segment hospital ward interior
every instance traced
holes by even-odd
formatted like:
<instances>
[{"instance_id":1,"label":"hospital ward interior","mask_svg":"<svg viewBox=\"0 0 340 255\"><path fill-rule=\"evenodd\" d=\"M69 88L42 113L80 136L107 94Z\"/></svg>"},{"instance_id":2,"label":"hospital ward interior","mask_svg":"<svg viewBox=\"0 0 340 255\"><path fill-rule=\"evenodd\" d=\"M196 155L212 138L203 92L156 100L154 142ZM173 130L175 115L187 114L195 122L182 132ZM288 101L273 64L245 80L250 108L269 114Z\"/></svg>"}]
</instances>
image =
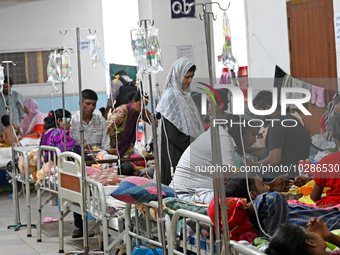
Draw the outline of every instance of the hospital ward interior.
<instances>
[{"instance_id":1,"label":"hospital ward interior","mask_svg":"<svg viewBox=\"0 0 340 255\"><path fill-rule=\"evenodd\" d=\"M240 255L303 255L340 254L340 82L340 0L124 0L0 0L0 16L3 30L0 51L0 254L23 255L43 254L167 255Z\"/></svg>"}]
</instances>

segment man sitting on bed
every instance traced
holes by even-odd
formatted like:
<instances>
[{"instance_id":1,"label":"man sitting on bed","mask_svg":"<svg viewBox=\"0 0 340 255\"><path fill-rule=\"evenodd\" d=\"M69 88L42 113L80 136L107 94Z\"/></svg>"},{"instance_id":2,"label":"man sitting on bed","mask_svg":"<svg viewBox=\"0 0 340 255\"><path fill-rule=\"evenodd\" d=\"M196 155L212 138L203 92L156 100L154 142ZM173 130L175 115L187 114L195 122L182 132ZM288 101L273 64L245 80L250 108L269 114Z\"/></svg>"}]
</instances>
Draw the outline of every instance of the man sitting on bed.
<instances>
[{"instance_id":1,"label":"man sitting on bed","mask_svg":"<svg viewBox=\"0 0 340 255\"><path fill-rule=\"evenodd\" d=\"M110 150L110 141L108 133L107 128L106 120L101 116L93 113L96 108L98 97L95 91L88 89L82 90L82 101L83 121L84 133L85 149L91 150L93 145L100 149L105 150ZM79 132L80 124L80 119L78 115L74 115L71 120L70 135L73 138L80 144L80 130Z\"/></svg>"},{"instance_id":2,"label":"man sitting on bed","mask_svg":"<svg viewBox=\"0 0 340 255\"><path fill-rule=\"evenodd\" d=\"M94 146L104 150L110 150L110 141L107 129L106 120L101 116L93 113L96 107L97 102L98 98L96 93L92 90L88 89L82 90L82 96L83 126L85 130L84 135L84 139L85 143L84 148L90 150ZM80 119L78 115L74 115L71 120L70 135L73 138L80 144L80 134L79 130L80 126ZM74 222L75 228L72 234L72 238L78 238L83 236L83 230L82 217L80 214L74 213ZM94 233L90 233L90 237L94 235Z\"/></svg>"},{"instance_id":3,"label":"man sitting on bed","mask_svg":"<svg viewBox=\"0 0 340 255\"><path fill-rule=\"evenodd\" d=\"M255 211L257 212L261 226L266 233L273 235L278 225L290 223L294 223L307 228L308 219L315 218L322 218L325 223L330 230L340 228L340 213L338 208L332 208L318 209L310 205L304 205L288 202L283 194L278 192L270 192L273 190L268 186L267 186L259 176L253 173L248 173L249 194L248 191L245 173L237 173L228 179L225 186L226 196L229 197L238 197L247 199L247 211L251 222L258 228L261 237L265 234L259 229L256 218ZM253 204L251 201L252 198Z\"/></svg>"}]
</instances>

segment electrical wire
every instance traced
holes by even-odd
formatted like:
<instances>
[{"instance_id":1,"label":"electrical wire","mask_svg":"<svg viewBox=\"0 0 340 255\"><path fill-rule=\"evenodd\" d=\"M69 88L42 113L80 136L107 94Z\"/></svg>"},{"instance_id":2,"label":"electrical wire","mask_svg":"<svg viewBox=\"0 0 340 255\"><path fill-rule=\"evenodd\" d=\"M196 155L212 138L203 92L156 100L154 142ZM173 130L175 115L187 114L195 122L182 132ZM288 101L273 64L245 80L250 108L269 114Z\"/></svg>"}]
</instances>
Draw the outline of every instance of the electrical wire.
<instances>
[{"instance_id":1,"label":"electrical wire","mask_svg":"<svg viewBox=\"0 0 340 255\"><path fill-rule=\"evenodd\" d=\"M240 125L239 124L240 128L240 135L242 147L243 157L244 163L246 168L247 165L246 158L246 156L244 144L242 129L242 126ZM257 222L260 229L267 237L271 238L271 236L265 231L263 229L260 222L257 210L254 210ZM254 207L254 202L251 196L250 191L249 184L248 173L249 172L245 171L246 175L246 183L248 195ZM239 121L241 124L241 115L239 115Z\"/></svg>"}]
</instances>

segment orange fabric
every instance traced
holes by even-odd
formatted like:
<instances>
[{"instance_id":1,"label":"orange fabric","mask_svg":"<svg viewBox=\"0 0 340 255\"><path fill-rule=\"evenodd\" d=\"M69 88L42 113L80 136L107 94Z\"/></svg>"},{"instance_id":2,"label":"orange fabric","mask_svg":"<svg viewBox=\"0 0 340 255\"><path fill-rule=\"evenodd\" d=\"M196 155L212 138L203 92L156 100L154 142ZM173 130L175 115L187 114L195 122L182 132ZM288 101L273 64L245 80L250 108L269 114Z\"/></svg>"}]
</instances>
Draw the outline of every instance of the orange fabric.
<instances>
[{"instance_id":1,"label":"orange fabric","mask_svg":"<svg viewBox=\"0 0 340 255\"><path fill-rule=\"evenodd\" d=\"M20 140L26 137L29 138L35 139L39 139L45 130L44 128L44 124L37 124L37 126L36 124L31 132L31 134L35 132L38 132L39 134L39 136L33 136L27 135L20 138Z\"/></svg>"}]
</instances>

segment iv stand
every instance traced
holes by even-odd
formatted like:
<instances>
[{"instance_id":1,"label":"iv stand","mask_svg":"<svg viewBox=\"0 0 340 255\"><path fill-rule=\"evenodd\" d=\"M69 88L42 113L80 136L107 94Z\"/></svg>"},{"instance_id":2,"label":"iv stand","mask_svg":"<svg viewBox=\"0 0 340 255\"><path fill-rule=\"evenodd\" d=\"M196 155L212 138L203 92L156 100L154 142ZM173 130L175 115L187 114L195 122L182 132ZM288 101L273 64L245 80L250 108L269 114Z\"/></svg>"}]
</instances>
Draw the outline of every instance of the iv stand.
<instances>
[{"instance_id":1,"label":"iv stand","mask_svg":"<svg viewBox=\"0 0 340 255\"><path fill-rule=\"evenodd\" d=\"M82 168L82 189L83 209L83 213L82 217L83 221L83 231L84 251L79 251L67 252L67 254L103 254L103 252L95 252L93 251L89 252L88 227L88 220L86 208L86 184L85 186L86 178L86 168L84 148L84 134L85 130L83 124L82 98L82 88L81 69L80 46L80 30L88 30L89 34L94 34L97 32L95 31L92 33L90 29L86 28L82 28L76 27L77 53L78 76L79 90L79 97L80 119L80 125L79 129L80 135L81 150ZM63 33L59 32L63 35L66 35L67 32L75 29L68 29Z\"/></svg>"},{"instance_id":2,"label":"iv stand","mask_svg":"<svg viewBox=\"0 0 340 255\"><path fill-rule=\"evenodd\" d=\"M158 213L160 224L160 231L161 237L160 237L162 245L162 254L167 254L165 236L165 230L164 217L163 204L162 191L161 176L159 162L158 146L156 125L155 110L153 97L152 86L152 81L151 72L148 72L149 80L150 99L151 105L151 120L153 137L154 155L155 162L156 178L157 189L158 201ZM147 32L148 34L147 27L148 27L147 22L149 22L153 27L154 22L147 19L145 20L141 20L140 22L140 26L142 26L144 21L144 26L146 34L146 39L147 37ZM146 45L146 48L148 48L148 45ZM147 40L146 41L148 44Z\"/></svg>"},{"instance_id":3,"label":"iv stand","mask_svg":"<svg viewBox=\"0 0 340 255\"><path fill-rule=\"evenodd\" d=\"M215 222L221 222L223 227L223 240L220 240L221 236L220 230L217 226L216 230L217 246L217 254L220 255L221 249L221 241L223 241L225 249L224 254L232 254L230 248L229 239L228 222L226 206L225 200L224 177L222 172L213 172L214 182L214 192L215 214ZM212 15L213 20L217 20L215 19L213 12L207 12L207 5L217 4L220 10L225 11L230 7L230 2L227 9L223 9L218 2L212 2L210 3L196 3L198 4L191 3L189 6L187 11L181 13L189 14L192 6L198 5L202 5L203 14L199 13L199 18L204 21L205 34L206 42L208 63L209 73L209 81L211 86L214 87L215 81L214 83L212 64L212 55L211 48L212 44L211 39L213 35L213 31L211 31L211 24L209 15ZM220 139L218 127L213 125L210 127L211 133L211 140L212 156L212 164L222 166L222 161ZM212 116L214 120L216 117L216 112L215 105L211 103ZM219 198L221 201L221 211L219 208ZM219 216L222 215L222 221L220 221Z\"/></svg>"},{"instance_id":4,"label":"iv stand","mask_svg":"<svg viewBox=\"0 0 340 255\"><path fill-rule=\"evenodd\" d=\"M27 224L21 224L20 215L18 196L18 187L16 177L17 176L16 172L17 170L15 162L14 141L13 121L12 100L12 91L11 86L9 80L9 63L16 67L16 64L12 61L2 61L3 64L4 62L7 66L7 75L8 93L9 103L8 101L9 112L7 108L7 110L9 113L10 126L11 146L13 168L12 175L13 173L12 180L12 185L13 199L15 211L14 214L14 225L8 225L7 228L9 229L13 227L14 227L14 231L18 231L21 227L26 227L30 228L31 226L35 227L35 225ZM31 234L28 234L27 237L31 237Z\"/></svg>"}]
</instances>

